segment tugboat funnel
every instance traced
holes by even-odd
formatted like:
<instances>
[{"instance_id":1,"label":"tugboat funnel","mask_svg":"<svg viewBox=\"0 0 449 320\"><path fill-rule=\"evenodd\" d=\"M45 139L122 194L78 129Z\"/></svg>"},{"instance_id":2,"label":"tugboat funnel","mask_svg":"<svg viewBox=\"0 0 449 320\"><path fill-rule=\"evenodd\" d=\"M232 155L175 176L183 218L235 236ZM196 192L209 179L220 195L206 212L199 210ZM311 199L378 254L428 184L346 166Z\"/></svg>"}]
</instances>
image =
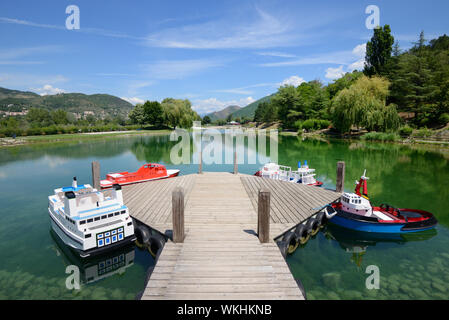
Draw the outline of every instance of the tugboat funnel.
<instances>
[{"instance_id":1,"label":"tugboat funnel","mask_svg":"<svg viewBox=\"0 0 449 320\"><path fill-rule=\"evenodd\" d=\"M76 177L73 177L72 187L75 188L77 188L77 181Z\"/></svg>"}]
</instances>

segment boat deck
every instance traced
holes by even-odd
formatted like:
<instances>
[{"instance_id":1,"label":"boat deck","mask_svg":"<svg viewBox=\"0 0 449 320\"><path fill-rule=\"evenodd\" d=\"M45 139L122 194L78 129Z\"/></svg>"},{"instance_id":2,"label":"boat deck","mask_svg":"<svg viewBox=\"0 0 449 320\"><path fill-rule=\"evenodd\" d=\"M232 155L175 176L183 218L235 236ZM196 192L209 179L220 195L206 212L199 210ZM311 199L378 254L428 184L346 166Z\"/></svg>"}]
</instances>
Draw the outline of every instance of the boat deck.
<instances>
[{"instance_id":1,"label":"boat deck","mask_svg":"<svg viewBox=\"0 0 449 320\"><path fill-rule=\"evenodd\" d=\"M178 185L184 189L185 213L185 229L186 237L183 243L167 242L160 256L141 299L304 299L303 295L296 283L277 245L273 240L287 230L304 221L316 212L318 208L337 199L341 194L320 188L244 175L219 172L209 172L201 174L194 174L163 180L137 184L123 187L124 200L134 218L166 235L172 230L171 193ZM271 192L270 243L261 244L256 234L257 226L257 211L258 191L262 186Z\"/></svg>"}]
</instances>

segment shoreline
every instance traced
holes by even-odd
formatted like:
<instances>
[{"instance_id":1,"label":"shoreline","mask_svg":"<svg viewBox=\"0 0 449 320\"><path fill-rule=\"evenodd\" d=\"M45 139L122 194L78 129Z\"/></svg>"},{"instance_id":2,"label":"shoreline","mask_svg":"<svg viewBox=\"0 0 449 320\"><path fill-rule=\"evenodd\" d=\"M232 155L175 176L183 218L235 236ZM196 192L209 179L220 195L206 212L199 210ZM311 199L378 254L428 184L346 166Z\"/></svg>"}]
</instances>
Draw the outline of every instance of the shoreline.
<instances>
[{"instance_id":1,"label":"shoreline","mask_svg":"<svg viewBox=\"0 0 449 320\"><path fill-rule=\"evenodd\" d=\"M119 131L98 132L86 133L63 134L49 135L30 136L13 138L0 138L0 149L5 148L17 146L21 146L44 143L62 142L66 142L82 140L92 140L104 138L119 137L133 136L140 135L161 135L168 134L172 131L165 129L160 130L141 130Z\"/></svg>"},{"instance_id":2,"label":"shoreline","mask_svg":"<svg viewBox=\"0 0 449 320\"><path fill-rule=\"evenodd\" d=\"M173 130L164 129L159 130L141 130L119 131L95 132L67 134L45 135L18 137L14 139L12 138L0 138L0 149L9 147L58 142L66 142L82 140L92 140L104 138L123 137L141 135L161 135L170 134ZM437 148L449 148L449 141L430 140L420 139L402 139L404 140L392 141L371 140L368 142L379 143L389 143L403 145L424 145ZM299 136L306 138L319 139L332 139L346 141L362 141L359 136L349 137L344 137L327 135L320 132L304 133L300 135L296 132L292 131L282 131L278 133L281 136ZM209 127L204 127L201 129L224 129L227 127L211 126ZM246 127L240 127L243 129Z\"/></svg>"}]
</instances>

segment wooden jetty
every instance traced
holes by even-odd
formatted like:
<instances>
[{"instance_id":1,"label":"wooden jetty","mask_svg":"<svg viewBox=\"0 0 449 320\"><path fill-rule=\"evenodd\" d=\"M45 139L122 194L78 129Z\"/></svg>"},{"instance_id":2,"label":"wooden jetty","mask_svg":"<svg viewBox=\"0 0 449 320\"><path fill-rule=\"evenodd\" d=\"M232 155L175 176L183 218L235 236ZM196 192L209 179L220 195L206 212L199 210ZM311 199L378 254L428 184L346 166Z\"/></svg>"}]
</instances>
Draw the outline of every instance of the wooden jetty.
<instances>
[{"instance_id":1,"label":"wooden jetty","mask_svg":"<svg viewBox=\"0 0 449 320\"><path fill-rule=\"evenodd\" d=\"M336 200L341 193L320 188L261 178L237 173L235 168L235 173L217 172L209 172L138 184L123 187L124 200L133 218L159 232L172 235L171 239L165 245L143 293L142 299L305 299L291 272L274 239L289 229L308 219L317 212L317 208Z\"/></svg>"}]
</instances>

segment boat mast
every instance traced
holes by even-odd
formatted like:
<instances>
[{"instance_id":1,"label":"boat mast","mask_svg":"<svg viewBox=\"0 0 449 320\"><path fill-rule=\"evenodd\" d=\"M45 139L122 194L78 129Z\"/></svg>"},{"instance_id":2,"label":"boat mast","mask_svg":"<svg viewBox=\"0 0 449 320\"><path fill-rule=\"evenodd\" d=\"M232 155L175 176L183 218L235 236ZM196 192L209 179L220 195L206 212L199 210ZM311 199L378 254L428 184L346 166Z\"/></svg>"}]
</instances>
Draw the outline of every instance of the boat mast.
<instances>
[{"instance_id":1,"label":"boat mast","mask_svg":"<svg viewBox=\"0 0 449 320\"><path fill-rule=\"evenodd\" d=\"M370 178L366 177L366 169L365 169L363 174L360 179L359 182L356 182L356 186L355 191L356 194L365 198L368 199L367 180ZM360 190L363 186L363 194L361 194Z\"/></svg>"}]
</instances>

